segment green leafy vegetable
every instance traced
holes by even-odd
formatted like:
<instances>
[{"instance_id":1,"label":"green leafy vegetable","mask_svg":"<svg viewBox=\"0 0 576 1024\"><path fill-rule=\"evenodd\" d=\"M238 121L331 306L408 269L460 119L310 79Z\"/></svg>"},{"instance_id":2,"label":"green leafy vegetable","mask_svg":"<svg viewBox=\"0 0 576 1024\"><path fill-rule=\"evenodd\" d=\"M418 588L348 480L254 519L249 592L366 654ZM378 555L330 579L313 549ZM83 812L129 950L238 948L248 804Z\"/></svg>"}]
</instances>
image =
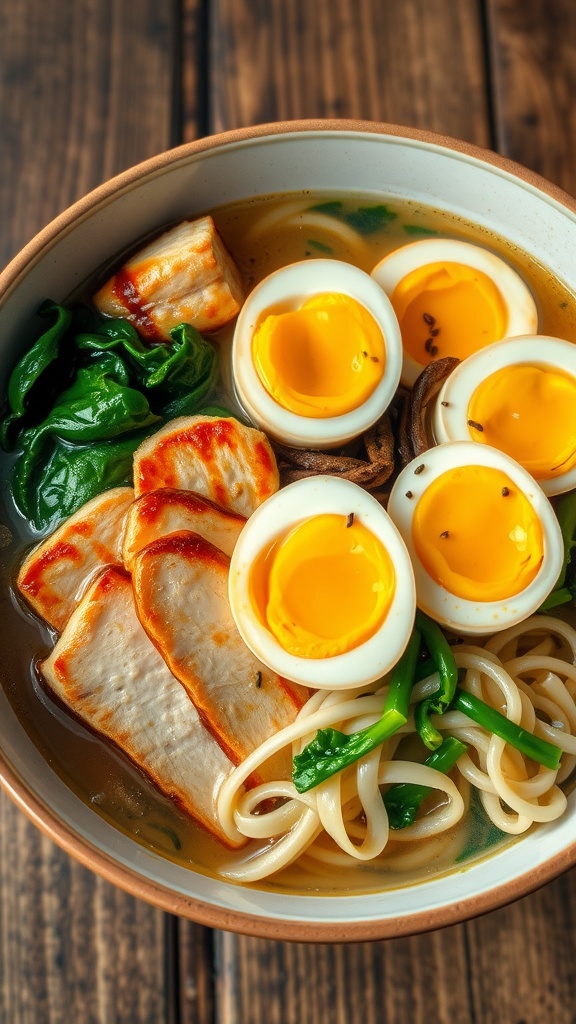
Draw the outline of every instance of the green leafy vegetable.
<instances>
[{"instance_id":1,"label":"green leafy vegetable","mask_svg":"<svg viewBox=\"0 0 576 1024\"><path fill-rule=\"evenodd\" d=\"M456 864L464 862L480 851L485 852L505 837L506 833L500 830L487 816L482 805L478 791L473 787L470 800L468 837L461 851L456 858Z\"/></svg>"},{"instance_id":2,"label":"green leafy vegetable","mask_svg":"<svg viewBox=\"0 0 576 1024\"><path fill-rule=\"evenodd\" d=\"M458 680L458 672L452 650L439 625L418 609L416 615L416 627L420 630L434 665L439 674L440 684L438 691L418 704L415 710L415 720L416 728L422 740L429 749L438 750L443 742L442 734L432 725L430 718L432 713L442 715L452 701Z\"/></svg>"},{"instance_id":3,"label":"green leafy vegetable","mask_svg":"<svg viewBox=\"0 0 576 1024\"><path fill-rule=\"evenodd\" d=\"M576 598L576 564L573 560L574 551L576 547L576 491L571 491L564 495L557 503L555 511L561 530L564 548L564 556L561 572L553 590L539 608L539 612L546 612L563 604L573 602Z\"/></svg>"},{"instance_id":4,"label":"green leafy vegetable","mask_svg":"<svg viewBox=\"0 0 576 1024\"><path fill-rule=\"evenodd\" d=\"M180 324L170 332L172 343L148 347L143 344L132 325L127 320L112 320L105 323L99 332L79 335L76 340L79 348L98 353L102 351L116 351L125 362L135 383L147 396L155 411L166 420L195 411L214 383L217 371L217 362L214 347L189 324Z\"/></svg>"},{"instance_id":5,"label":"green leafy vegetable","mask_svg":"<svg viewBox=\"0 0 576 1024\"><path fill-rule=\"evenodd\" d=\"M431 787L412 783L399 783L392 786L384 796L384 803L388 813L390 828L395 829L401 829L413 823L420 807L426 797L433 791ZM457 738L450 736L445 738L440 748L429 755L424 764L446 774L450 771L458 759L468 748Z\"/></svg>"},{"instance_id":6,"label":"green leafy vegetable","mask_svg":"<svg viewBox=\"0 0 576 1024\"><path fill-rule=\"evenodd\" d=\"M331 247L317 240L312 239L308 239L306 244L308 248L314 249L319 252L323 254L328 255L332 254L333 250Z\"/></svg>"},{"instance_id":7,"label":"green leafy vegetable","mask_svg":"<svg viewBox=\"0 0 576 1024\"><path fill-rule=\"evenodd\" d=\"M60 344L71 321L71 312L51 302L46 302L39 310L39 316L54 320L52 324L20 360L10 376L8 387L8 402L10 411L0 426L0 443L5 450L12 447L11 437L14 433L13 427L25 417L34 395L35 386L40 378L56 360L60 351Z\"/></svg>"},{"instance_id":8,"label":"green leafy vegetable","mask_svg":"<svg viewBox=\"0 0 576 1024\"><path fill-rule=\"evenodd\" d=\"M334 217L342 221L362 235L368 235L386 227L398 215L383 204L379 204L363 207L359 207L355 210L345 212L342 201L329 201L311 206L311 211Z\"/></svg>"},{"instance_id":9,"label":"green leafy vegetable","mask_svg":"<svg viewBox=\"0 0 576 1024\"><path fill-rule=\"evenodd\" d=\"M109 488L125 484L132 479L133 453L144 438L156 429L155 424L149 430L130 435L120 441L107 441L86 446L71 446L56 440L44 462L40 460L30 476L23 478L21 461L15 464L14 491L24 492L24 500L19 507L39 529L51 530L97 493Z\"/></svg>"},{"instance_id":10,"label":"green leafy vegetable","mask_svg":"<svg viewBox=\"0 0 576 1024\"><path fill-rule=\"evenodd\" d=\"M105 319L85 307L70 311L51 303L40 311L54 322L15 367L8 385L8 410L0 437L6 448L15 431L21 450L14 467L13 496L18 509L40 530L52 528L98 492L132 480L132 453L143 438L169 419L194 413L211 390L217 376L217 355L213 346L188 324L180 324L171 331L172 343L146 347L131 324L123 319Z\"/></svg>"},{"instance_id":11,"label":"green leafy vegetable","mask_svg":"<svg viewBox=\"0 0 576 1024\"><path fill-rule=\"evenodd\" d=\"M382 717L375 724L357 732L348 735L331 728L319 730L315 738L294 760L292 778L298 792L304 792L313 788L373 750L396 732L407 721L410 696L420 644L420 634L415 630L402 657L392 671L389 688L385 701Z\"/></svg>"},{"instance_id":12,"label":"green leafy vegetable","mask_svg":"<svg viewBox=\"0 0 576 1024\"><path fill-rule=\"evenodd\" d=\"M439 233L435 230L418 225L412 224L404 224L403 229L406 234L413 236L423 236L421 237L435 236Z\"/></svg>"},{"instance_id":13,"label":"green leafy vegetable","mask_svg":"<svg viewBox=\"0 0 576 1024\"><path fill-rule=\"evenodd\" d=\"M176 850L180 851L182 847L181 841L177 833L173 829L161 824L154 823L150 823L148 827L162 833L168 837Z\"/></svg>"},{"instance_id":14,"label":"green leafy vegetable","mask_svg":"<svg viewBox=\"0 0 576 1024\"><path fill-rule=\"evenodd\" d=\"M503 739L522 753L548 768L554 770L558 768L562 752L560 749L547 741L536 736L512 722L505 716L475 696L461 689L457 688L451 707L460 711L469 717L479 725Z\"/></svg>"}]
</instances>

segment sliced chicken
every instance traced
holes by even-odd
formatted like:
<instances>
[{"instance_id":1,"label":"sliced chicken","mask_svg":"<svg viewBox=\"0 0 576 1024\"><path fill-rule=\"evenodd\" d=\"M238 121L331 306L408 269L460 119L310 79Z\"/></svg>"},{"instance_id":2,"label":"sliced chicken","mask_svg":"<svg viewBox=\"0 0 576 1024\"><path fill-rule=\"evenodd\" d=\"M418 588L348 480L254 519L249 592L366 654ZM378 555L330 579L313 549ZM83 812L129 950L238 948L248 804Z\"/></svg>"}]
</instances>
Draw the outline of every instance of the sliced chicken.
<instances>
[{"instance_id":1,"label":"sliced chicken","mask_svg":"<svg viewBox=\"0 0 576 1024\"><path fill-rule=\"evenodd\" d=\"M130 569L133 556L156 539L183 530L193 531L203 537L230 556L246 520L241 516L226 510L194 492L165 488L144 494L132 504L127 514L123 542L123 558L125 566Z\"/></svg>"},{"instance_id":2,"label":"sliced chicken","mask_svg":"<svg viewBox=\"0 0 576 1024\"><path fill-rule=\"evenodd\" d=\"M293 721L308 695L305 689L282 679L262 664L245 645L237 630L230 611L228 599L229 558L201 536L183 532L156 541L135 556L133 563L133 578L137 610L144 628L177 678L184 684L204 720L234 762L239 762L267 738Z\"/></svg>"},{"instance_id":3,"label":"sliced chicken","mask_svg":"<svg viewBox=\"0 0 576 1024\"><path fill-rule=\"evenodd\" d=\"M191 324L201 332L216 330L228 322L239 312L244 296L239 272L216 230L212 217L207 216L191 222L186 221L167 231L129 259L93 297L93 302L100 311L113 317L124 317L131 321L143 336L153 341L170 340L169 330L183 322Z\"/></svg>"},{"instance_id":4,"label":"sliced chicken","mask_svg":"<svg viewBox=\"0 0 576 1024\"><path fill-rule=\"evenodd\" d=\"M121 536L126 513L134 498L133 488L120 487L106 491L87 502L29 555L22 566L17 579L17 586L32 608L55 629L61 632L79 600L83 590L94 573L107 565L121 565Z\"/></svg>"},{"instance_id":5,"label":"sliced chicken","mask_svg":"<svg viewBox=\"0 0 576 1024\"><path fill-rule=\"evenodd\" d=\"M122 569L110 568L100 574L81 601L50 656L41 666L43 677L57 696L89 727L112 741L152 780L161 791L226 844L231 844L221 830L215 808L215 797L219 786L232 769L231 762L203 724L184 688L174 677L143 629L136 614L130 578Z\"/></svg>"},{"instance_id":6,"label":"sliced chicken","mask_svg":"<svg viewBox=\"0 0 576 1024\"><path fill-rule=\"evenodd\" d=\"M256 429L245 426L234 419L198 415L172 420L140 445L134 455L134 478L136 495L161 488L192 490L247 518L270 495L278 490L279 478L275 456L265 435Z\"/></svg>"}]
</instances>

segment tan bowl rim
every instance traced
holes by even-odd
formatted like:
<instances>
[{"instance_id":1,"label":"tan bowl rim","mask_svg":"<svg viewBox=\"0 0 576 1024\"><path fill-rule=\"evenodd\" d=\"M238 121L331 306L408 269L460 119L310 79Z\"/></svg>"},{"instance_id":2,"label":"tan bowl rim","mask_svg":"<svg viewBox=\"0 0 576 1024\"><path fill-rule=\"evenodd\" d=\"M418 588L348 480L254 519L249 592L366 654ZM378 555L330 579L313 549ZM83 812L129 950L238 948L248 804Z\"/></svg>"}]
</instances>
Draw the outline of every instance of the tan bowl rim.
<instances>
[{"instance_id":1,"label":"tan bowl rim","mask_svg":"<svg viewBox=\"0 0 576 1024\"><path fill-rule=\"evenodd\" d=\"M536 868L481 894L436 908L395 918L340 922L330 921L279 919L226 909L176 892L125 867L78 835L32 792L0 751L0 784L17 805L40 830L83 865L130 894L169 912L208 926L263 938L304 942L367 941L404 936L454 924L500 907L533 891L571 867L576 860L576 841ZM488 164L521 180L576 214L576 200L561 189L527 168L494 152L451 137L409 127L362 120L321 119L278 122L237 129L190 142L147 159L105 182L62 212L24 246L0 275L0 300L5 299L26 270L59 235L68 231L79 218L83 219L97 206L119 192L128 190L144 178L203 152L254 139L287 134L325 132L365 133L402 138L451 150Z\"/></svg>"}]
</instances>

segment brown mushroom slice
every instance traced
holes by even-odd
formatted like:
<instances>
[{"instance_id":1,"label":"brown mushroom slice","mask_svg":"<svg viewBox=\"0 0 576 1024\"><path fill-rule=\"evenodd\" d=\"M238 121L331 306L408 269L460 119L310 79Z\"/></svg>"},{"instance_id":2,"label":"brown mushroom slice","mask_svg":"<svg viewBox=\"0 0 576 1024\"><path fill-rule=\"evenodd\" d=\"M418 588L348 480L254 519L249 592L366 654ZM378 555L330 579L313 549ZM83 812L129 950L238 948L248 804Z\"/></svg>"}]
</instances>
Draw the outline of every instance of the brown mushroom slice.
<instances>
[{"instance_id":1,"label":"brown mushroom slice","mask_svg":"<svg viewBox=\"0 0 576 1024\"><path fill-rule=\"evenodd\" d=\"M228 598L229 559L224 553L196 534L182 532L156 541L135 556L133 563L133 578L137 611L143 626L174 674L185 686L205 722L231 759L237 763L278 730L291 723L308 696L307 690L284 680L261 663L244 644L231 615Z\"/></svg>"},{"instance_id":2,"label":"brown mushroom slice","mask_svg":"<svg viewBox=\"0 0 576 1024\"><path fill-rule=\"evenodd\" d=\"M142 443L134 454L134 475L136 496L161 488L168 488L194 491L247 518L269 496L278 490L279 476L275 458L266 435L254 428L245 426L233 418L226 418L199 415L172 420Z\"/></svg>"},{"instance_id":3,"label":"brown mushroom slice","mask_svg":"<svg viewBox=\"0 0 576 1024\"><path fill-rule=\"evenodd\" d=\"M239 272L216 230L212 217L206 216L191 222L185 221L166 232L130 258L93 297L93 302L100 311L112 317L123 317L131 321L143 336L153 341L170 340L170 329L183 322L189 323L201 331L214 331L227 323L239 312L244 296Z\"/></svg>"},{"instance_id":4,"label":"brown mushroom slice","mask_svg":"<svg viewBox=\"0 0 576 1024\"><path fill-rule=\"evenodd\" d=\"M233 768L231 762L203 724L184 688L173 675L143 629L136 614L130 577L121 569L111 567L98 576L76 609L50 656L40 666L43 677L58 698L85 724L114 743L152 780L158 789L227 845L232 845L220 827L216 811L216 796L219 786Z\"/></svg>"},{"instance_id":5,"label":"brown mushroom slice","mask_svg":"<svg viewBox=\"0 0 576 1024\"><path fill-rule=\"evenodd\" d=\"M192 531L208 540L230 557L239 535L246 521L244 517L223 508L194 492L165 488L145 493L131 505L126 518L123 543L123 561L128 570L136 553L157 539L183 530Z\"/></svg>"},{"instance_id":6,"label":"brown mushroom slice","mask_svg":"<svg viewBox=\"0 0 576 1024\"><path fill-rule=\"evenodd\" d=\"M361 436L366 457L345 454L345 448L331 452L295 448L276 442L275 448L279 461L280 474L284 484L319 474L327 474L352 481L368 490L377 490L390 478L394 470L394 437L389 416L386 412L380 420Z\"/></svg>"},{"instance_id":7,"label":"brown mushroom slice","mask_svg":"<svg viewBox=\"0 0 576 1024\"><path fill-rule=\"evenodd\" d=\"M18 589L35 611L55 629L62 631L79 600L83 590L94 573L107 565L121 565L120 543L125 516L134 498L133 488L119 487L104 492L87 502L29 555L21 567L17 580Z\"/></svg>"},{"instance_id":8,"label":"brown mushroom slice","mask_svg":"<svg viewBox=\"0 0 576 1024\"><path fill-rule=\"evenodd\" d=\"M413 451L414 457L418 457L435 445L431 437L427 424L428 405L438 393L444 381L458 364L459 360L454 357L445 357L429 363L416 380L412 388L410 395L409 415L410 419L410 440Z\"/></svg>"}]
</instances>

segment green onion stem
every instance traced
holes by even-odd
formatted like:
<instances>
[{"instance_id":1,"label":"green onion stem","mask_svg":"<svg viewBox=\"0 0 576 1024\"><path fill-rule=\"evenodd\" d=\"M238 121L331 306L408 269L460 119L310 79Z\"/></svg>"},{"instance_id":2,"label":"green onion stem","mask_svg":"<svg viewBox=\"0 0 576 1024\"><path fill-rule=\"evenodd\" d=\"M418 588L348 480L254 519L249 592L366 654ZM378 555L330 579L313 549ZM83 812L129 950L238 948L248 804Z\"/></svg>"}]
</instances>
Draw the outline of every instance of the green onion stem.
<instances>
[{"instance_id":1,"label":"green onion stem","mask_svg":"<svg viewBox=\"0 0 576 1024\"><path fill-rule=\"evenodd\" d=\"M486 730L497 735L524 754L547 768L554 770L558 768L562 752L558 747L536 736L512 722L504 715L475 696L457 687L451 708L462 712Z\"/></svg>"},{"instance_id":2,"label":"green onion stem","mask_svg":"<svg viewBox=\"0 0 576 1024\"><path fill-rule=\"evenodd\" d=\"M390 683L381 718L371 726L352 734L346 734L334 729L319 730L314 740L298 755L294 757L292 779L298 792L306 792L350 765L373 750L396 732L407 722L410 698L421 640L419 630L414 630L407 647L391 674Z\"/></svg>"},{"instance_id":3,"label":"green onion stem","mask_svg":"<svg viewBox=\"0 0 576 1024\"><path fill-rule=\"evenodd\" d=\"M417 731L425 745L433 751L439 749L443 741L442 735L432 723L430 716L434 713L441 715L451 703L458 681L458 672L453 653L439 625L418 609L416 615L416 626L421 633L429 652L432 665L439 673L439 688L434 694L419 703L415 710L415 722ZM428 669L430 663L425 663Z\"/></svg>"}]
</instances>

